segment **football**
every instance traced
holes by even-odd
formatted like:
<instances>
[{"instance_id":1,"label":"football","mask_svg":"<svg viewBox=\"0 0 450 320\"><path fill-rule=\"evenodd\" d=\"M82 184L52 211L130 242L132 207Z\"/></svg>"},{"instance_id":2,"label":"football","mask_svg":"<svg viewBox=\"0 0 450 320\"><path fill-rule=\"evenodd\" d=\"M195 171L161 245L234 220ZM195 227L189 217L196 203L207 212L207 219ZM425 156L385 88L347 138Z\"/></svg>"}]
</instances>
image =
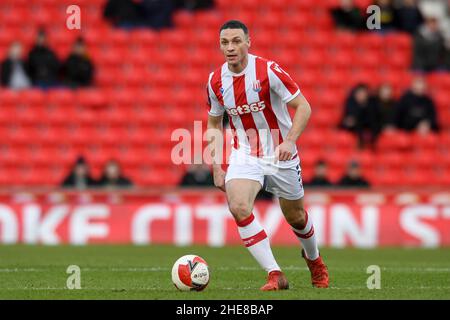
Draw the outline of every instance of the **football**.
<instances>
[{"instance_id":1,"label":"football","mask_svg":"<svg viewBox=\"0 0 450 320\"><path fill-rule=\"evenodd\" d=\"M172 270L172 281L176 288L182 291L200 291L206 288L209 282L209 275L210 277L208 266L204 259L196 255L186 255L179 258L174 264Z\"/></svg>"}]
</instances>

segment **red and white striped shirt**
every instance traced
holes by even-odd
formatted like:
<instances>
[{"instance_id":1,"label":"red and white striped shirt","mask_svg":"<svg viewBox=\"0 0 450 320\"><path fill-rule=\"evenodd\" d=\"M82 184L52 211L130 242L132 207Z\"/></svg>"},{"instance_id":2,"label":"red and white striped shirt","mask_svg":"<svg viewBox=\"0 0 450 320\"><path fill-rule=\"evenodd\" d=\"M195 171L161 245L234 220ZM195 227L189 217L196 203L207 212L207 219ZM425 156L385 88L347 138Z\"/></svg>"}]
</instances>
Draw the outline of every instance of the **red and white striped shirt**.
<instances>
[{"instance_id":1,"label":"red and white striped shirt","mask_svg":"<svg viewBox=\"0 0 450 320\"><path fill-rule=\"evenodd\" d=\"M209 114L213 116L220 116L226 111L230 117L230 125L234 135L233 147L250 155L265 158L273 158L275 147L282 143L292 125L291 117L288 112L286 104L300 94L300 89L290 76L274 62L254 55L249 54L247 67L238 74L231 72L226 63L210 74L207 87Z\"/></svg>"}]
</instances>

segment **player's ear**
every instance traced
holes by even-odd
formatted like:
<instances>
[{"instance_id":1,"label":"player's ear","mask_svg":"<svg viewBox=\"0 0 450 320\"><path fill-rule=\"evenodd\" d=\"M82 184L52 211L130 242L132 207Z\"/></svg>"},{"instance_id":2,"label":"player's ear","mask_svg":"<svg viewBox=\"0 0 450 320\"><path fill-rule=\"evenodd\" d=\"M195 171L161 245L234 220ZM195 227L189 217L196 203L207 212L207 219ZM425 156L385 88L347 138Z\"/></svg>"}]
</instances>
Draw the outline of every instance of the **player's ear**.
<instances>
[{"instance_id":1,"label":"player's ear","mask_svg":"<svg viewBox=\"0 0 450 320\"><path fill-rule=\"evenodd\" d=\"M251 46L251 39L248 35L247 37L247 42L249 49Z\"/></svg>"}]
</instances>

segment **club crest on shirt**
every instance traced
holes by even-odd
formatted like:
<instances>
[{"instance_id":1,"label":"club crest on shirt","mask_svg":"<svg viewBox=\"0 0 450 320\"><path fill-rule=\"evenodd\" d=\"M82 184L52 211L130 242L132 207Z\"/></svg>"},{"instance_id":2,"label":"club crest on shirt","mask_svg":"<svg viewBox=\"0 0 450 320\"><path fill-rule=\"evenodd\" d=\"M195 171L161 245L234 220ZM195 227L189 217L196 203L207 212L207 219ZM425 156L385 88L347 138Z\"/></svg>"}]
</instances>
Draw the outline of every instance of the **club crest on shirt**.
<instances>
[{"instance_id":1,"label":"club crest on shirt","mask_svg":"<svg viewBox=\"0 0 450 320\"><path fill-rule=\"evenodd\" d=\"M253 86L253 91L258 93L259 92L261 91L261 87L260 80L255 80L257 81L253 81L252 88Z\"/></svg>"},{"instance_id":2,"label":"club crest on shirt","mask_svg":"<svg viewBox=\"0 0 450 320\"><path fill-rule=\"evenodd\" d=\"M224 93L224 89L222 86L219 90L222 95Z\"/></svg>"}]
</instances>

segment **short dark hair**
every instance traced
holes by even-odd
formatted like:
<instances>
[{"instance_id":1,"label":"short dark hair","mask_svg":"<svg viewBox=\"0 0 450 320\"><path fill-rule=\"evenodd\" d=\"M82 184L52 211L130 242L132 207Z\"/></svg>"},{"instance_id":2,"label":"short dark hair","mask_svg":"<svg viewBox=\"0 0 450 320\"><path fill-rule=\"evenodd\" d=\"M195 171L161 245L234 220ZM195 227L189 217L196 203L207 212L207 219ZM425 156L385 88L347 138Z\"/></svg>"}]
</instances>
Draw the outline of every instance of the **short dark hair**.
<instances>
[{"instance_id":1,"label":"short dark hair","mask_svg":"<svg viewBox=\"0 0 450 320\"><path fill-rule=\"evenodd\" d=\"M228 29L241 29L245 32L243 33L248 36L249 32L247 27L245 24L238 20L230 20L226 22L221 26L219 33L223 30Z\"/></svg>"}]
</instances>

